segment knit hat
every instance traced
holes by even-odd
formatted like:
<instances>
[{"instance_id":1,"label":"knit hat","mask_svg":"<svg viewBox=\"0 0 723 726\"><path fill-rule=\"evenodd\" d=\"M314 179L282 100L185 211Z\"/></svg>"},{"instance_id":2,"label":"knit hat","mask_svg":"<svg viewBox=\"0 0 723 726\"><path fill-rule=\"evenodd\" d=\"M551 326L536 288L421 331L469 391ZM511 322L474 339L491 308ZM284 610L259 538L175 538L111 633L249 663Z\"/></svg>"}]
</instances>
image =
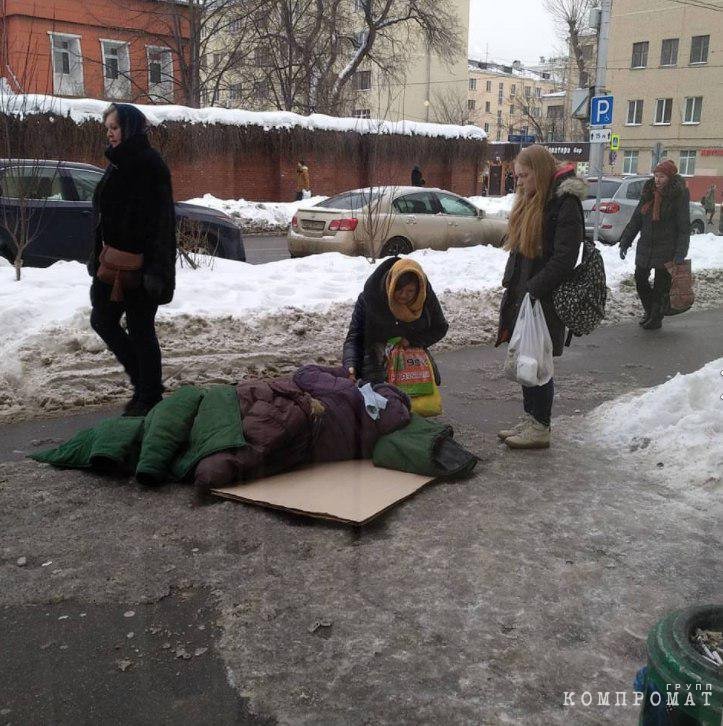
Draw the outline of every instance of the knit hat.
<instances>
[{"instance_id":1,"label":"knit hat","mask_svg":"<svg viewBox=\"0 0 723 726\"><path fill-rule=\"evenodd\" d=\"M662 173L671 178L678 174L678 170L675 164L672 160L666 159L661 162L654 168L654 172L658 173Z\"/></svg>"}]
</instances>

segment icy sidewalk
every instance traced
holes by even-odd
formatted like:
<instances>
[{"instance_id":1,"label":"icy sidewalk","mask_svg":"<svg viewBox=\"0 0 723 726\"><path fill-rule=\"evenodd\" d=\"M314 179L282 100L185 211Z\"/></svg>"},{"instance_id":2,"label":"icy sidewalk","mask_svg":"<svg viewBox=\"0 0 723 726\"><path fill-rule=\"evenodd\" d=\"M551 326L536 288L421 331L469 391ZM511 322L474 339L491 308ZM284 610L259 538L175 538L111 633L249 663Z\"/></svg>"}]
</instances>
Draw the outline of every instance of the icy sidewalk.
<instances>
[{"instance_id":1,"label":"icy sidewalk","mask_svg":"<svg viewBox=\"0 0 723 726\"><path fill-rule=\"evenodd\" d=\"M219 635L208 654L222 659L221 674L242 697L250 712L270 721L351 724L455 723L634 724L638 716L631 698L635 672L645 661L644 636L664 612L719 597L720 523L718 493L688 481L666 483L654 458L630 462L619 449L578 440L587 413L633 392L656 400L673 392L672 406L709 388L688 385L707 362L719 356L720 308L673 320L652 337L630 320L577 342L558 362L553 448L543 452L508 452L494 432L521 411L519 387L501 377L502 350L482 347L439 354L446 412L459 440L483 457L472 479L432 485L370 526L354 531L229 502L192 509L192 492L180 485L148 491L126 479L103 479L81 472L57 472L29 462L0 464L0 529L6 534L1 566L7 585L0 595L7 612L26 612L44 602L57 630L52 647L21 648L5 680L15 721L28 721L21 698L30 691L27 709L55 703L66 681L76 684L87 647L98 661L95 713L109 713L105 700L127 692L130 676L139 678L134 700L141 721L165 674L185 691L195 686L193 663L176 658L163 642L191 639L153 630L194 633L200 610L178 625L166 619L158 603L175 596L206 597ZM72 638L95 603L109 609L108 639ZM56 657L65 667L52 670L58 677L28 685L17 680L29 660L47 669ZM133 628L132 670L120 672L115 664ZM151 633L121 617L132 608L137 623L147 612ZM204 706L216 696L211 688L193 693L196 705ZM322 635L308 630L320 618L332 624ZM564 706L564 692L576 692L576 706ZM591 707L580 705L580 693L594 693ZM610 705L598 705L597 692L611 694ZM615 706L616 692L628 693L626 705Z\"/></svg>"}]
</instances>

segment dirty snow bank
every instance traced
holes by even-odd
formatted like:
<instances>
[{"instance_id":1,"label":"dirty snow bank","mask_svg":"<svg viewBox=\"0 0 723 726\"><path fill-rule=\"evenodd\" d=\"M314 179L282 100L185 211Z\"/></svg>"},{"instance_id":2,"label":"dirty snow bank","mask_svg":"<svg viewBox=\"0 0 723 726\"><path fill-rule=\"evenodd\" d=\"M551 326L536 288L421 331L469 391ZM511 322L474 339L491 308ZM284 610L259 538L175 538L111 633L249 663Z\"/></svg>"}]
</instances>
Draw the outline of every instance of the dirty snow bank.
<instances>
[{"instance_id":1,"label":"dirty snow bank","mask_svg":"<svg viewBox=\"0 0 723 726\"><path fill-rule=\"evenodd\" d=\"M238 225L246 232L260 231L265 232L276 231L280 232L284 231L289 227L292 217L301 206L314 205L328 197L318 196L298 201L284 203L247 201L243 199L235 200L231 199L227 200L220 199L210 194L206 194L202 197L190 199L186 203L215 209L224 212L236 220Z\"/></svg>"},{"instance_id":2,"label":"dirty snow bank","mask_svg":"<svg viewBox=\"0 0 723 726\"><path fill-rule=\"evenodd\" d=\"M354 301L376 265L362 259L334 253L257 265L221 260L195 270L179 266L174 301L159 310L158 329L164 356L164 373L171 388L186 383L234 382L249 375L278 375L309 361L337 363ZM12 267L0 260L0 420L27 418L89 405L114 403L128 395L127 384L116 362L89 326L89 279L83 264L62 262L45 269L25 268L21 282L14 283ZM423 250L412 255L425 269L449 320L451 330L437 348L457 348L494 341L506 253L496 248L479 246L442 252ZM723 298L723 248L714 235L700 235L692 239L691 251L698 280L697 308L718 306ZM606 316L609 322L630 320L640 309L632 279L633 261L620 261L615 248L603 248L611 294Z\"/></svg>"},{"instance_id":3,"label":"dirty snow bank","mask_svg":"<svg viewBox=\"0 0 723 726\"><path fill-rule=\"evenodd\" d=\"M667 382L641 393L631 394L603 404L589 414L586 423L588 439L618 451L635 466L672 485L715 488L722 483L723 469L723 358L719 358L693 373L685 375L678 374Z\"/></svg>"}]
</instances>

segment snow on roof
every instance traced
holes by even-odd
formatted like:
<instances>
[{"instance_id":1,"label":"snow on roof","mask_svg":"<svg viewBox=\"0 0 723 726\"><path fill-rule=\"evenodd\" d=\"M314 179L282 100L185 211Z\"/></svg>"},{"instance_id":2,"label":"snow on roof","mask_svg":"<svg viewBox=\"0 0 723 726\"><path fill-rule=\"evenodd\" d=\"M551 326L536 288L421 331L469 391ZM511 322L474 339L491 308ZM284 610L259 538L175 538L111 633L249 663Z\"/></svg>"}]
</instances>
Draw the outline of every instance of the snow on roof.
<instances>
[{"instance_id":1,"label":"snow on roof","mask_svg":"<svg viewBox=\"0 0 723 726\"><path fill-rule=\"evenodd\" d=\"M150 105L134 104L147 118L152 125L174 122L197 124L213 124L262 127L266 130L299 128L323 131L351 131L363 134L391 134L476 140L483 140L487 138L485 131L479 126L416 122L404 120L398 121L327 116L322 114L301 115L285 111L260 112L212 107L198 109L177 105ZM0 94L0 111L19 116L47 113L70 118L77 123L101 120L103 111L108 107L109 102L97 99L72 99L33 94Z\"/></svg>"},{"instance_id":2,"label":"snow on roof","mask_svg":"<svg viewBox=\"0 0 723 726\"><path fill-rule=\"evenodd\" d=\"M545 93L541 94L542 99L543 98L561 98L566 96L566 91L559 91L555 92Z\"/></svg>"},{"instance_id":3,"label":"snow on roof","mask_svg":"<svg viewBox=\"0 0 723 726\"><path fill-rule=\"evenodd\" d=\"M469 59L468 64L469 70L478 72L515 77L538 81L551 81L551 78L544 78L541 73L529 69L521 66L515 66L499 64L491 61L478 61L473 59Z\"/></svg>"}]
</instances>

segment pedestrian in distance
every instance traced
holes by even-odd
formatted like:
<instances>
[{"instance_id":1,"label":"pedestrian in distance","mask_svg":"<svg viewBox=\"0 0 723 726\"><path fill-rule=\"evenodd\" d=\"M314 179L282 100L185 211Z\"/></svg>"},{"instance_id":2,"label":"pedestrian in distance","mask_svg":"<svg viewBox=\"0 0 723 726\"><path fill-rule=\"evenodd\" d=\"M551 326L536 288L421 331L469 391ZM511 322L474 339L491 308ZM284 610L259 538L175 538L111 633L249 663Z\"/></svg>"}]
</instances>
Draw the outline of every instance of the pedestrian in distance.
<instances>
[{"instance_id":1,"label":"pedestrian in distance","mask_svg":"<svg viewBox=\"0 0 723 726\"><path fill-rule=\"evenodd\" d=\"M310 185L310 178L309 169L304 160L300 159L297 165L296 174L296 186L297 190L296 195L296 200L298 201L311 196Z\"/></svg>"},{"instance_id":2,"label":"pedestrian in distance","mask_svg":"<svg viewBox=\"0 0 723 726\"><path fill-rule=\"evenodd\" d=\"M435 293L420 265L416 262L406 258L392 257L383 261L367 280L356 302L343 348L342 359L351 379L360 379L374 383L384 382L387 376L386 345L391 338L401 337L402 347L428 348L443 339L449 327Z\"/></svg>"},{"instance_id":3,"label":"pedestrian in distance","mask_svg":"<svg viewBox=\"0 0 723 726\"><path fill-rule=\"evenodd\" d=\"M562 356L566 329L554 309L552 295L556 288L569 277L575 267L584 236L584 220L581 202L587 195L587 182L575 176L575 167L571 164L558 165L551 153L544 146L532 145L521 150L515 161L518 191L510 216L504 249L510 252L501 284L505 290L502 298L496 346L510 341L525 294L529 293L534 305L541 305L552 342L554 356ZM517 425L499 432L498 436L511 449L549 448L551 436L551 415L554 397L554 379L541 386L522 386L524 415Z\"/></svg>"},{"instance_id":4,"label":"pedestrian in distance","mask_svg":"<svg viewBox=\"0 0 723 726\"><path fill-rule=\"evenodd\" d=\"M620 258L624 259L636 236L641 233L637 243L635 263L635 279L637 291L644 310L640 325L646 330L660 329L668 307L671 284L671 277L664 265L669 262L682 263L688 252L690 237L690 219L689 192L673 161L665 159L654 168L654 176L645 183L639 202L619 241ZM654 270L654 284L650 285L650 275Z\"/></svg>"},{"instance_id":5,"label":"pedestrian in distance","mask_svg":"<svg viewBox=\"0 0 723 726\"><path fill-rule=\"evenodd\" d=\"M411 175L411 185L419 187L425 186L426 182L418 165L415 165L412 170Z\"/></svg>"},{"instance_id":6,"label":"pedestrian in distance","mask_svg":"<svg viewBox=\"0 0 723 726\"><path fill-rule=\"evenodd\" d=\"M172 301L175 284L176 222L170 171L159 153L151 147L147 134L149 122L137 108L128 104L113 104L102 114L109 144L105 153L109 164L94 194L93 205L95 228L95 242L87 268L93 279L90 292L92 307L90 325L103 340L125 370L133 387L133 396L124 408L124 416L144 416L163 396L161 353L155 329L155 318L159 305ZM119 322L125 313L126 328Z\"/></svg>"},{"instance_id":7,"label":"pedestrian in distance","mask_svg":"<svg viewBox=\"0 0 723 726\"><path fill-rule=\"evenodd\" d=\"M701 200L701 203L708 217L709 224L712 224L716 209L716 184L711 184L708 188L704 196Z\"/></svg>"},{"instance_id":8,"label":"pedestrian in distance","mask_svg":"<svg viewBox=\"0 0 723 726\"><path fill-rule=\"evenodd\" d=\"M505 185L504 183L505 194L513 194L515 191L516 183L514 175L512 171L508 170L505 177Z\"/></svg>"}]
</instances>

